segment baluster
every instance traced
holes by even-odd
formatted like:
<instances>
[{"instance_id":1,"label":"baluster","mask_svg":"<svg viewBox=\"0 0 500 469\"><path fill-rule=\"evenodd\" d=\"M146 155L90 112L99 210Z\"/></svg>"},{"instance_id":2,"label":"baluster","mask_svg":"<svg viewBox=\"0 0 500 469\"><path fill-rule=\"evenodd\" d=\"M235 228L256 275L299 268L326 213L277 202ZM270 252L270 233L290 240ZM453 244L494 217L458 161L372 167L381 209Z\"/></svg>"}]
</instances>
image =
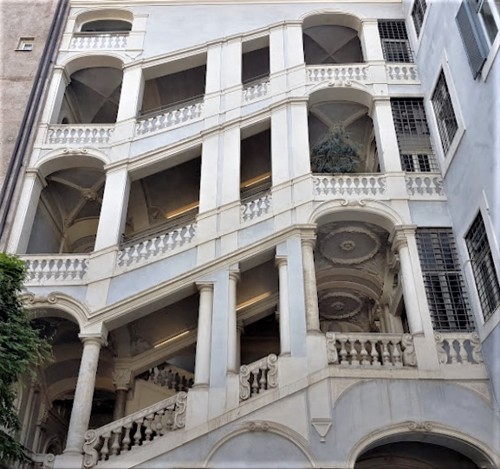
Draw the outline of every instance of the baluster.
<instances>
[{"instance_id":1,"label":"baluster","mask_svg":"<svg viewBox=\"0 0 500 469\"><path fill-rule=\"evenodd\" d=\"M356 366L360 364L360 362L358 358L358 352L356 349L356 340L350 340L349 342L350 346L350 350L349 352L350 358L350 362L351 366Z\"/></svg>"},{"instance_id":2,"label":"baluster","mask_svg":"<svg viewBox=\"0 0 500 469\"><path fill-rule=\"evenodd\" d=\"M394 366L401 367L402 365L402 360L401 353L399 349L399 347L398 340L394 340L393 342L392 340L392 354L393 362Z\"/></svg>"},{"instance_id":3,"label":"baluster","mask_svg":"<svg viewBox=\"0 0 500 469\"><path fill-rule=\"evenodd\" d=\"M260 386L260 390L266 390L267 388L267 369L268 368L265 367L261 368L261 375L259 382Z\"/></svg>"},{"instance_id":4,"label":"baluster","mask_svg":"<svg viewBox=\"0 0 500 469\"><path fill-rule=\"evenodd\" d=\"M461 361L462 364L464 364L468 363L468 355L467 351L465 347L465 339L459 339L457 341L459 345L459 354Z\"/></svg>"},{"instance_id":5,"label":"baluster","mask_svg":"<svg viewBox=\"0 0 500 469\"><path fill-rule=\"evenodd\" d=\"M251 385L252 391L251 395L252 397L259 393L259 388L258 377L259 369L257 368L258 369L252 371L251 373L252 375L252 383Z\"/></svg>"},{"instance_id":6,"label":"baluster","mask_svg":"<svg viewBox=\"0 0 500 469\"><path fill-rule=\"evenodd\" d=\"M134 434L134 442L133 447L139 446L141 442L142 438L141 429L142 431L143 418L141 418L135 421L135 422L137 425L136 431Z\"/></svg>"},{"instance_id":7,"label":"baluster","mask_svg":"<svg viewBox=\"0 0 500 469\"><path fill-rule=\"evenodd\" d=\"M379 359L379 354L377 350L377 341L372 341L371 344L371 352L370 354L372 358L372 366L381 366L381 363Z\"/></svg>"},{"instance_id":8,"label":"baluster","mask_svg":"<svg viewBox=\"0 0 500 469\"><path fill-rule=\"evenodd\" d=\"M347 339L345 338L339 338L339 343L340 341L341 347L339 352L340 360L340 364L343 365L348 365L346 345Z\"/></svg>"},{"instance_id":9,"label":"baluster","mask_svg":"<svg viewBox=\"0 0 500 469\"><path fill-rule=\"evenodd\" d=\"M125 432L125 434L122 440L122 451L129 451L131 442L130 433L132 425L132 422L127 422L129 423L124 424Z\"/></svg>"},{"instance_id":10,"label":"baluster","mask_svg":"<svg viewBox=\"0 0 500 469\"><path fill-rule=\"evenodd\" d=\"M448 339L449 348L449 352L451 363L452 364L454 364L458 363L458 354L455 348L455 340L453 339L449 340ZM460 343L457 341L458 346L460 346Z\"/></svg>"},{"instance_id":11,"label":"baluster","mask_svg":"<svg viewBox=\"0 0 500 469\"><path fill-rule=\"evenodd\" d=\"M153 439L157 439L159 437L164 434L163 427L163 422L162 424L163 416L165 411L161 409L156 412L153 423L153 430L154 428L155 435Z\"/></svg>"},{"instance_id":12,"label":"baluster","mask_svg":"<svg viewBox=\"0 0 500 469\"><path fill-rule=\"evenodd\" d=\"M165 431L171 430L173 426L174 422L174 409L175 408L171 407L166 409L166 412L164 416L164 427Z\"/></svg>"},{"instance_id":13,"label":"baluster","mask_svg":"<svg viewBox=\"0 0 500 469\"><path fill-rule=\"evenodd\" d=\"M383 366L392 366L392 363L390 359L390 354L388 350L388 342L385 338L381 340L382 346L382 362Z\"/></svg>"},{"instance_id":14,"label":"baluster","mask_svg":"<svg viewBox=\"0 0 500 469\"><path fill-rule=\"evenodd\" d=\"M145 428L146 428L145 433L145 440L144 444L145 444L151 441L153 431L152 426L152 422L154 418L154 414L149 414L146 418L144 422Z\"/></svg>"},{"instance_id":15,"label":"baluster","mask_svg":"<svg viewBox=\"0 0 500 469\"><path fill-rule=\"evenodd\" d=\"M368 344L368 340L362 339L360 339L360 349L361 365L370 365L370 361L369 356L367 349Z\"/></svg>"},{"instance_id":16,"label":"baluster","mask_svg":"<svg viewBox=\"0 0 500 469\"><path fill-rule=\"evenodd\" d=\"M118 455L120 450L120 438L122 431L122 426L112 432L114 436L113 441L111 447L111 455Z\"/></svg>"},{"instance_id":17,"label":"baluster","mask_svg":"<svg viewBox=\"0 0 500 469\"><path fill-rule=\"evenodd\" d=\"M103 461L107 460L109 452L108 443L109 445L109 441L111 434L107 433L102 436L104 441L103 444L102 448L100 450L100 460Z\"/></svg>"}]
</instances>

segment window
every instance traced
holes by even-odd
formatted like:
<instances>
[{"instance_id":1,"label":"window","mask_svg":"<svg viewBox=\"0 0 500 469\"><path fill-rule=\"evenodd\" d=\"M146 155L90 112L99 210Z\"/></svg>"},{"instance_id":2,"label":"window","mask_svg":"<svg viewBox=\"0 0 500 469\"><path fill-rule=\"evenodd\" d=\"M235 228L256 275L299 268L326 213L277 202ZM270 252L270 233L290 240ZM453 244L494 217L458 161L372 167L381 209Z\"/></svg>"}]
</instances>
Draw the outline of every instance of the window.
<instances>
[{"instance_id":1,"label":"window","mask_svg":"<svg viewBox=\"0 0 500 469\"><path fill-rule=\"evenodd\" d=\"M475 219L466 235L465 239L471 262L472 269L483 314L485 321L491 316L500 305L500 287L487 237L484 223L480 212Z\"/></svg>"},{"instance_id":2,"label":"window","mask_svg":"<svg viewBox=\"0 0 500 469\"><path fill-rule=\"evenodd\" d=\"M34 37L21 37L19 40L18 45L16 50L19 51L32 51L34 46Z\"/></svg>"},{"instance_id":3,"label":"window","mask_svg":"<svg viewBox=\"0 0 500 469\"><path fill-rule=\"evenodd\" d=\"M403 20L379 20L378 27L383 50L384 58L387 62L413 62L413 57L409 43L405 24Z\"/></svg>"},{"instance_id":4,"label":"window","mask_svg":"<svg viewBox=\"0 0 500 469\"><path fill-rule=\"evenodd\" d=\"M454 137L458 129L458 125L447 84L445 78L444 72L441 71L431 99L437 123L439 133L443 150L445 155L450 147Z\"/></svg>"},{"instance_id":5,"label":"window","mask_svg":"<svg viewBox=\"0 0 500 469\"><path fill-rule=\"evenodd\" d=\"M426 0L415 0L413 6L411 13L415 27L417 35L419 37L420 33L424 19L427 7Z\"/></svg>"},{"instance_id":6,"label":"window","mask_svg":"<svg viewBox=\"0 0 500 469\"><path fill-rule=\"evenodd\" d=\"M493 43L498 32L498 25L495 16L498 17L499 7L500 2L497 0L496 1L490 0L471 0L477 12L478 17L482 27L486 33L488 39L490 44Z\"/></svg>"},{"instance_id":7,"label":"window","mask_svg":"<svg viewBox=\"0 0 500 469\"><path fill-rule=\"evenodd\" d=\"M455 243L451 228L417 228L417 243L428 303L434 328L438 331L473 331L473 325L471 320L463 277L459 266Z\"/></svg>"},{"instance_id":8,"label":"window","mask_svg":"<svg viewBox=\"0 0 500 469\"><path fill-rule=\"evenodd\" d=\"M424 108L423 99L419 98L392 98L391 105L400 154L402 169L409 172L435 172L439 171L433 153L430 138L430 134Z\"/></svg>"}]
</instances>

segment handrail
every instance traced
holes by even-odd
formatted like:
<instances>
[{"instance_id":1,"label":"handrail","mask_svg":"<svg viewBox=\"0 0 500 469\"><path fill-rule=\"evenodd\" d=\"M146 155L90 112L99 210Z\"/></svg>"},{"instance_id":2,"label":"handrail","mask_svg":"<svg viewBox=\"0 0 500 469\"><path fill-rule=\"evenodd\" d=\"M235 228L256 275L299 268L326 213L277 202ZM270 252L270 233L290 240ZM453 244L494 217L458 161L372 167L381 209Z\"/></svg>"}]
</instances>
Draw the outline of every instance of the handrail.
<instances>
[{"instance_id":1,"label":"handrail","mask_svg":"<svg viewBox=\"0 0 500 469\"><path fill-rule=\"evenodd\" d=\"M162 113L179 109L181 107L186 107L187 105L196 104L204 100L204 94L199 94L199 95L174 102L167 105L162 106L146 111L140 110L138 118L142 120L144 118L148 118L156 115Z\"/></svg>"}]
</instances>

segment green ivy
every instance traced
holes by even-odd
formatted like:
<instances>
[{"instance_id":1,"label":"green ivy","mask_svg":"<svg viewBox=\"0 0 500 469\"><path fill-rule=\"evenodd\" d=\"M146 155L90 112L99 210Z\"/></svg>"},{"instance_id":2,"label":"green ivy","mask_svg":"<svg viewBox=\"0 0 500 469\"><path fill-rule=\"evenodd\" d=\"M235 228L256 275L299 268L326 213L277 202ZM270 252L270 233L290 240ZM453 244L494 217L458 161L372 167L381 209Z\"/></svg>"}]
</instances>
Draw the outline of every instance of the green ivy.
<instances>
[{"instance_id":1,"label":"green ivy","mask_svg":"<svg viewBox=\"0 0 500 469\"><path fill-rule=\"evenodd\" d=\"M348 133L341 126L337 126L328 132L326 136L316 145L312 148L311 155L311 168L313 173L352 173L356 171L360 162L359 153L359 145L352 141Z\"/></svg>"},{"instance_id":2,"label":"green ivy","mask_svg":"<svg viewBox=\"0 0 500 469\"><path fill-rule=\"evenodd\" d=\"M14 404L16 396L14 389L16 384L21 376L28 373L33 373L33 369L50 357L50 345L40 337L38 331L33 328L26 311L23 307L19 298L25 276L25 264L18 258L0 252L0 462L5 463L27 459L23 446L16 440L15 435L21 427Z\"/></svg>"}]
</instances>

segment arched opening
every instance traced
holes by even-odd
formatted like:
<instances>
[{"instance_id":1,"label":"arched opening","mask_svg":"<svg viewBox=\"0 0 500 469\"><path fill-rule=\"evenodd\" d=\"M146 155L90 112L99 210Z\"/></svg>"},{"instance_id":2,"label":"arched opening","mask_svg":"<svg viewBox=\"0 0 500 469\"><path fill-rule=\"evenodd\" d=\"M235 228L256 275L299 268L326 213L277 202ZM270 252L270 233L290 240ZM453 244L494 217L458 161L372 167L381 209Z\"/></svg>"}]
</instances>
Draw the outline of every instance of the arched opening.
<instances>
[{"instance_id":1,"label":"arched opening","mask_svg":"<svg viewBox=\"0 0 500 469\"><path fill-rule=\"evenodd\" d=\"M93 33L120 32L127 32L131 30L132 24L128 21L117 19L99 19L86 22L81 27L81 32Z\"/></svg>"},{"instance_id":2,"label":"arched opening","mask_svg":"<svg viewBox=\"0 0 500 469\"><path fill-rule=\"evenodd\" d=\"M75 71L70 75L70 81L65 90L57 122L71 124L110 124L116 122L120 98L123 75L122 69L106 65L104 60L102 66L94 66L82 68Z\"/></svg>"},{"instance_id":3,"label":"arched opening","mask_svg":"<svg viewBox=\"0 0 500 469\"><path fill-rule=\"evenodd\" d=\"M339 93L328 90L321 90L312 94L309 101L309 109L308 120L311 161L311 169L313 173L339 173L344 172L371 173L380 171L373 122L369 115L371 102L366 93L361 99L353 93Z\"/></svg>"},{"instance_id":4,"label":"arched opening","mask_svg":"<svg viewBox=\"0 0 500 469\"><path fill-rule=\"evenodd\" d=\"M303 25L303 44L305 61L306 65L331 65L347 63L358 63L363 62L363 54L359 36L360 23L358 19L349 15L339 14L324 14L322 15L316 15L306 18Z\"/></svg>"},{"instance_id":5,"label":"arched opening","mask_svg":"<svg viewBox=\"0 0 500 469\"><path fill-rule=\"evenodd\" d=\"M84 253L91 252L94 248L105 183L105 175L101 161L93 160L93 164L86 167L78 167L59 169L45 176L46 187L41 192L28 244L27 254L51 253Z\"/></svg>"}]
</instances>

